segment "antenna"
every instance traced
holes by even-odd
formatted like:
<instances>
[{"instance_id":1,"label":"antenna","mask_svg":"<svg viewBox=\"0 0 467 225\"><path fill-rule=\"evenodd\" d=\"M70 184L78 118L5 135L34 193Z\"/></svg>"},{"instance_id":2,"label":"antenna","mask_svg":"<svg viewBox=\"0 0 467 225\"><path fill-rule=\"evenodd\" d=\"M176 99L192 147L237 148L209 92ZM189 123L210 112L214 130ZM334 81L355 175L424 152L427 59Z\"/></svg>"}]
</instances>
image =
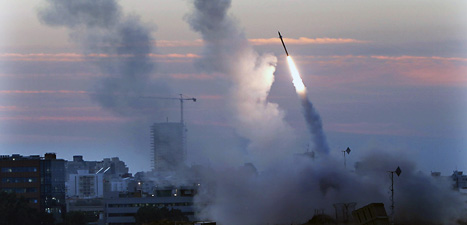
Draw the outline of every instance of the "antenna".
<instances>
[{"instance_id":1,"label":"antenna","mask_svg":"<svg viewBox=\"0 0 467 225\"><path fill-rule=\"evenodd\" d=\"M395 172L397 176L400 176L401 172L402 172L399 165L395 171L388 171L386 172L390 173L391 180L391 184L390 188L391 194L390 198L391 204L391 212L390 216L391 220L391 223L394 224L394 190L394 174Z\"/></svg>"},{"instance_id":2,"label":"antenna","mask_svg":"<svg viewBox=\"0 0 467 225\"><path fill-rule=\"evenodd\" d=\"M344 168L346 168L346 157L345 153L350 154L351 150L349 147L345 150L340 151L343 153L344 159Z\"/></svg>"}]
</instances>

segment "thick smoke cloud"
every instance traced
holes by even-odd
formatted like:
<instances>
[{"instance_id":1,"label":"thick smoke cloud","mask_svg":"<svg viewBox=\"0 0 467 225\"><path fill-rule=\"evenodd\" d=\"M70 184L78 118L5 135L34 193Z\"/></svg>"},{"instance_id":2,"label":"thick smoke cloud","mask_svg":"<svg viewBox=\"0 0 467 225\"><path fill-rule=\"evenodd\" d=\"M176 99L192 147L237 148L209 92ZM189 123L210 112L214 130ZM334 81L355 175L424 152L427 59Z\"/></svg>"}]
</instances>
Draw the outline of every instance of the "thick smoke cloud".
<instances>
[{"instance_id":1,"label":"thick smoke cloud","mask_svg":"<svg viewBox=\"0 0 467 225\"><path fill-rule=\"evenodd\" d=\"M403 169L403 174L396 184L396 213L398 221L403 224L421 224L425 223L454 224L455 219L460 217L460 196L451 190L447 182L434 180L430 177L417 172L413 163L391 153L376 150L358 163L352 172L344 169L341 161L335 159L330 155L313 159L306 156L293 156L294 145L286 140L292 140L293 132L283 120L283 113L276 104L269 103L266 99L273 81L273 74L275 70L276 58L270 55L259 55L250 47L235 21L228 13L231 2L227 0L206 1L202 0L194 0L193 5L193 12L186 18L191 27L202 35L205 45L203 59L198 62L200 69L225 74L231 82L230 99L234 126L239 134L251 141L249 147L253 162L261 164L259 172L251 163L239 168L227 166L218 170L206 170L202 173L203 181L196 199L200 219L211 219L225 225L247 224L280 224L303 223L312 217L315 209L324 209L327 214L334 215L333 203L357 202L357 208L373 202L383 202L389 210L389 191L390 182L387 171L392 170L399 166ZM305 115L317 150L325 154L329 151L319 116L308 99L303 96L302 101ZM446 198L445 210L434 212L438 207L434 200L439 201ZM412 207L415 205L424 205L421 207ZM275 156L282 160L274 160ZM428 191L416 191L423 189Z\"/></svg>"},{"instance_id":2,"label":"thick smoke cloud","mask_svg":"<svg viewBox=\"0 0 467 225\"><path fill-rule=\"evenodd\" d=\"M92 98L102 106L116 113L129 116L135 113L142 115L149 115L147 106L155 104L148 104L148 100L143 100L137 97L150 92L162 93L167 92L166 88L150 83L149 77L154 68L154 64L148 55L152 50L154 40L151 34L153 27L140 21L139 17L132 15L124 15L120 6L116 0L86 0L82 1L62 0L47 0L47 5L39 10L38 16L43 23L52 26L61 26L69 29L71 39L82 47L83 51L88 54L99 54L103 57L93 58L96 64L107 77L96 84Z\"/></svg>"},{"instance_id":3,"label":"thick smoke cloud","mask_svg":"<svg viewBox=\"0 0 467 225\"><path fill-rule=\"evenodd\" d=\"M252 49L244 35L238 28L236 22L227 12L232 3L228 0L210 1L193 1L193 12L185 18L193 30L201 34L205 45L202 59L196 63L203 70L225 74L232 84L227 102L231 112L232 124L239 135L249 140L249 159L258 166L262 167L270 165L292 150L291 145L294 141L293 131L284 121L284 112L274 103L268 102L267 97L274 79L274 73L277 60L272 54L260 55Z\"/></svg>"},{"instance_id":4,"label":"thick smoke cloud","mask_svg":"<svg viewBox=\"0 0 467 225\"><path fill-rule=\"evenodd\" d=\"M375 149L354 166L359 179L360 180L370 179L368 181L379 184L382 192L389 190L390 180L388 171L394 171L399 166L402 170L401 176L394 175L395 211L395 220L403 224L455 224L458 219L466 219L465 213L467 209L465 203L467 199L460 193L452 189L452 181L446 177L433 177L424 174L416 169L416 164L408 160L406 155L392 152L386 152L379 149ZM388 201L385 208L389 209L390 204Z\"/></svg>"},{"instance_id":5,"label":"thick smoke cloud","mask_svg":"<svg viewBox=\"0 0 467 225\"><path fill-rule=\"evenodd\" d=\"M198 216L203 219L208 218L227 225L242 224L298 224L303 223L312 218L316 209L323 209L325 213L334 217L336 211L332 204L357 202L356 209L374 202L384 202L388 214L390 214L389 188L391 183L388 171L394 170L399 165L402 169L402 175L394 178L395 200L395 216L396 224L412 225L431 224L456 225L459 218L465 220L465 204L466 198L458 192L454 191L448 179L431 177L416 170L415 164L402 155L398 158L392 153L373 148L371 153L356 164L352 171L345 170L341 162L328 157L313 159L307 157L299 156L292 160L277 164L277 168L257 173L249 164L238 168L228 168L218 171L206 171L204 178L204 187L215 187L215 189L202 190L196 199L200 206L208 205L200 208L201 212Z\"/></svg>"},{"instance_id":6,"label":"thick smoke cloud","mask_svg":"<svg viewBox=\"0 0 467 225\"><path fill-rule=\"evenodd\" d=\"M321 118L319 114L316 110L306 94L306 93L300 95L301 101L302 106L304 111L303 111L306 122L312 138L313 148L316 152L325 154L329 154L329 148L327 143L326 136L324 133Z\"/></svg>"}]
</instances>

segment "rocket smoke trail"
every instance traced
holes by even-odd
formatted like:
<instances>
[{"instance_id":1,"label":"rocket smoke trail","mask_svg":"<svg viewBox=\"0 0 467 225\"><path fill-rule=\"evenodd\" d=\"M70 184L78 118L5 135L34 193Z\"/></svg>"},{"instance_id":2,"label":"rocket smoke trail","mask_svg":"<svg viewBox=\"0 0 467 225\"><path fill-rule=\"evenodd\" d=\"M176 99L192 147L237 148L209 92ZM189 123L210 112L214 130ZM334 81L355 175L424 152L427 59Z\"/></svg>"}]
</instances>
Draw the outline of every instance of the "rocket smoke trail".
<instances>
[{"instance_id":1,"label":"rocket smoke trail","mask_svg":"<svg viewBox=\"0 0 467 225\"><path fill-rule=\"evenodd\" d=\"M329 148L327 143L325 134L324 134L322 126L322 122L319 114L313 106L312 102L308 98L308 96L304 95L300 95L301 101L303 108L303 112L309 129L312 136L312 140L314 145L314 149L319 153L329 153Z\"/></svg>"},{"instance_id":2,"label":"rocket smoke trail","mask_svg":"<svg viewBox=\"0 0 467 225\"><path fill-rule=\"evenodd\" d=\"M312 137L313 149L318 153L329 153L329 149L323 129L321 119L319 114L313 106L312 102L308 99L306 88L294 63L291 56L287 56L288 65L293 79L293 83L297 93L300 97L304 115L307 125Z\"/></svg>"},{"instance_id":3,"label":"rocket smoke trail","mask_svg":"<svg viewBox=\"0 0 467 225\"><path fill-rule=\"evenodd\" d=\"M230 114L229 119L238 135L248 140L248 160L254 162L256 166L272 166L274 161L282 160L285 155L290 155L290 143L295 144L293 132L291 128L284 120L285 113L280 109L278 105L267 100L272 85L274 81L274 74L277 58L270 54L259 55L249 44L247 39L237 25L236 21L227 13L231 5L231 0L206 1L202 0L194 0L193 5L193 11L186 18L192 29L201 34L205 45L202 57L198 62L200 69L210 72L215 72L223 74L229 82L229 91L226 103Z\"/></svg>"}]
</instances>

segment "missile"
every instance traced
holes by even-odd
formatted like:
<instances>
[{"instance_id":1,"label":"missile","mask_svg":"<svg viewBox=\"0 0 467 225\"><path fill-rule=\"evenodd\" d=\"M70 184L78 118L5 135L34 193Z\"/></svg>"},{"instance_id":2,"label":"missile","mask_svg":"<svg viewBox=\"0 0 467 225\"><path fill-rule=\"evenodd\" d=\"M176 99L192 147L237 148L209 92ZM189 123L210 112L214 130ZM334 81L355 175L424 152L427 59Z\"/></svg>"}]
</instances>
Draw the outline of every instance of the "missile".
<instances>
[{"instance_id":1,"label":"missile","mask_svg":"<svg viewBox=\"0 0 467 225\"><path fill-rule=\"evenodd\" d=\"M286 48L285 44L279 31L278 30L279 38L280 38L286 54L288 57L289 55Z\"/></svg>"}]
</instances>

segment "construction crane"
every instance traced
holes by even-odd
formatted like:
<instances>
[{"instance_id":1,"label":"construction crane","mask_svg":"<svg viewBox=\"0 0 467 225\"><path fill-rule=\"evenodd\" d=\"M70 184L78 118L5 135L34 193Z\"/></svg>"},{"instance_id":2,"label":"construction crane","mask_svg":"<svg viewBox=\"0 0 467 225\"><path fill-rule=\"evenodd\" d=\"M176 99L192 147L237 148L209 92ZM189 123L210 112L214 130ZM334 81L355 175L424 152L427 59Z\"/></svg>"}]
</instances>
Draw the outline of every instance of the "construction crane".
<instances>
[{"instance_id":1,"label":"construction crane","mask_svg":"<svg viewBox=\"0 0 467 225\"><path fill-rule=\"evenodd\" d=\"M191 101L196 102L198 100L195 98L186 98L182 95L184 94L179 94L180 96L179 98L161 97L145 96L141 96L141 98L161 99L178 100L180 101L181 121L180 119L181 124L184 124L184 115L183 102L189 100L187 101Z\"/></svg>"}]
</instances>

